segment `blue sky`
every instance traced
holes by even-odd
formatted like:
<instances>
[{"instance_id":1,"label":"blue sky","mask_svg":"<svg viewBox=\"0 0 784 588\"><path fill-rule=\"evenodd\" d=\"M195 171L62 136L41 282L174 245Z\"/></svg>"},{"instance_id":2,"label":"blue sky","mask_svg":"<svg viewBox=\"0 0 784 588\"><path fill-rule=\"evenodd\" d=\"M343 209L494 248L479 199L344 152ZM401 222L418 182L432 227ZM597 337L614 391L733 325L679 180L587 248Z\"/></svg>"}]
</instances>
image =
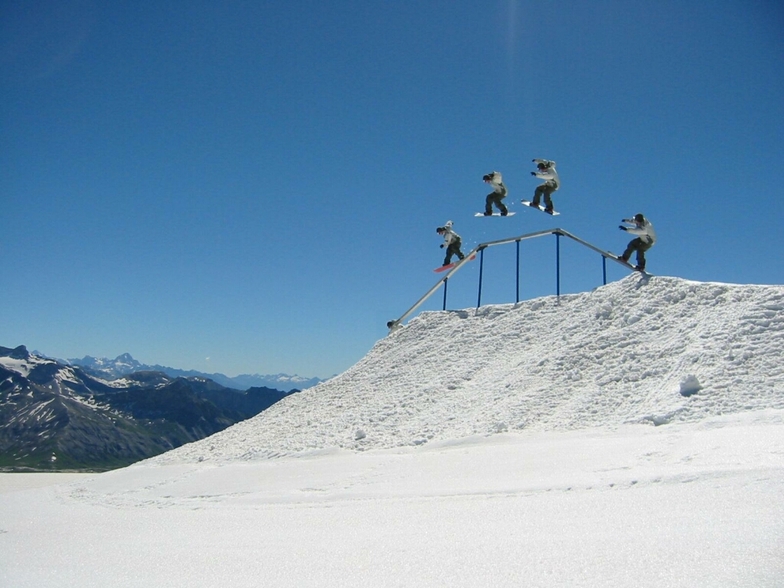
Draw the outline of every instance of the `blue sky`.
<instances>
[{"instance_id":1,"label":"blue sky","mask_svg":"<svg viewBox=\"0 0 784 588\"><path fill-rule=\"evenodd\" d=\"M617 229L620 219L642 211L658 229L659 241L647 256L651 273L703 281L782 284L784 256L777 240L784 216L784 6L771 0L538 2L519 1L202 1L110 2L64 0L57 2L0 1L0 177L2 286L0 290L0 346L24 345L55 357L110 356L128 352L143 362L222 373L286 373L326 377L351 367L439 277L431 271L443 261L435 228L451 218L468 251L477 244L558 226L606 250L621 252L629 238ZM554 237L523 244L523 298L555 293ZM514 302L514 245L486 252L482 302ZM520 206L538 184L530 175L534 156L556 160L563 185L555 197L557 220ZM563 243L561 292L586 291L601 284L601 257ZM476 219L487 191L481 176L493 169L503 172L514 218ZM457 309L477 304L477 263L449 281L449 306ZM612 263L607 278L620 279L627 271ZM439 293L422 309L440 309Z\"/></svg>"}]
</instances>

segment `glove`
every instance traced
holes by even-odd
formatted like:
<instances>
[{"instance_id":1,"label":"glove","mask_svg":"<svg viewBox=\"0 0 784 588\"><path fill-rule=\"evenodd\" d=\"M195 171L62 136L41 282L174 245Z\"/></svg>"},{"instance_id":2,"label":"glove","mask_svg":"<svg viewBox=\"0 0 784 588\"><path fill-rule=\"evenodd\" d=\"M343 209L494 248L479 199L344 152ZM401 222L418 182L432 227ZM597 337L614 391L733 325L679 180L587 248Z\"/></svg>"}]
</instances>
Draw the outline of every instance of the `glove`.
<instances>
[{"instance_id":1,"label":"glove","mask_svg":"<svg viewBox=\"0 0 784 588\"><path fill-rule=\"evenodd\" d=\"M536 174L536 172L530 172L532 176L535 176Z\"/></svg>"},{"instance_id":2,"label":"glove","mask_svg":"<svg viewBox=\"0 0 784 588\"><path fill-rule=\"evenodd\" d=\"M536 162L536 159L532 159L532 162Z\"/></svg>"},{"instance_id":3,"label":"glove","mask_svg":"<svg viewBox=\"0 0 784 588\"><path fill-rule=\"evenodd\" d=\"M627 228L623 226L619 226L619 230L620 229L624 231L627 231Z\"/></svg>"},{"instance_id":4,"label":"glove","mask_svg":"<svg viewBox=\"0 0 784 588\"><path fill-rule=\"evenodd\" d=\"M444 248L444 244L442 244L441 243L440 248Z\"/></svg>"}]
</instances>

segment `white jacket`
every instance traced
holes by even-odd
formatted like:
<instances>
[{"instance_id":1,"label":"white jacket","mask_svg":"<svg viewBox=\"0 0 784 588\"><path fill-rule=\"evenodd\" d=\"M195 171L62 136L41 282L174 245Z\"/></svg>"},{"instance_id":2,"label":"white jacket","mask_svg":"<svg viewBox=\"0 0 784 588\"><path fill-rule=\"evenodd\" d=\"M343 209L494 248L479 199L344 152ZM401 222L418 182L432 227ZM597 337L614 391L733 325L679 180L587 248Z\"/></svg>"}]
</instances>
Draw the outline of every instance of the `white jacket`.
<instances>
[{"instance_id":1,"label":"white jacket","mask_svg":"<svg viewBox=\"0 0 784 588\"><path fill-rule=\"evenodd\" d=\"M489 183L495 193L501 194L502 196L506 196L507 190L502 180L502 173L493 170L490 174L486 174L489 176Z\"/></svg>"},{"instance_id":2,"label":"white jacket","mask_svg":"<svg viewBox=\"0 0 784 588\"><path fill-rule=\"evenodd\" d=\"M656 234L653 225L647 218L643 217L643 222L639 223L632 218L628 219L623 219L624 222L634 226L626 228L626 232L633 234L638 236L651 246L656 242Z\"/></svg>"},{"instance_id":3,"label":"white jacket","mask_svg":"<svg viewBox=\"0 0 784 588\"><path fill-rule=\"evenodd\" d=\"M535 172L535 176L546 181L546 182L553 186L556 191L560 188L560 180L556 168L556 162L544 159L534 159L534 163L542 163L549 167L544 170L538 170Z\"/></svg>"},{"instance_id":4,"label":"white jacket","mask_svg":"<svg viewBox=\"0 0 784 588\"><path fill-rule=\"evenodd\" d=\"M448 246L449 245L456 241L460 241L460 236L451 229L453 224L450 219L443 227L444 231L443 235L445 244Z\"/></svg>"}]
</instances>

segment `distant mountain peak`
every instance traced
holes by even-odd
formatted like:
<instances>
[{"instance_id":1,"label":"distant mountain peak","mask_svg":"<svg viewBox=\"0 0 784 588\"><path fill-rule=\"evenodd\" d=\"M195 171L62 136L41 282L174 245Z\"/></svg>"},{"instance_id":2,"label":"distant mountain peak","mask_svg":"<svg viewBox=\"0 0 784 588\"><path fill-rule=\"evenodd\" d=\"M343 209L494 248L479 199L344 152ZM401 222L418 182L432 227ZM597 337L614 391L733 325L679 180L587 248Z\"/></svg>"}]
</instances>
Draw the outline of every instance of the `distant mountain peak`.
<instances>
[{"instance_id":1,"label":"distant mountain peak","mask_svg":"<svg viewBox=\"0 0 784 588\"><path fill-rule=\"evenodd\" d=\"M27 349L25 345L21 345L13 349L0 346L0 357L8 357L14 359L22 360L26 360L30 358L30 354Z\"/></svg>"},{"instance_id":2,"label":"distant mountain peak","mask_svg":"<svg viewBox=\"0 0 784 588\"><path fill-rule=\"evenodd\" d=\"M122 378L136 372L159 372L173 378L182 377L199 377L209 379L223 386L240 390L247 390L254 387L258 387L286 391L300 390L312 387L322 382L320 378L311 378L280 373L272 375L250 374L242 374L238 376L232 377L219 373L207 373L194 370L184 370L165 366L142 364L130 354L126 352L113 359L105 358L96 358L88 355L80 359L68 359L68 363L78 366L99 377L110 380Z\"/></svg>"}]
</instances>

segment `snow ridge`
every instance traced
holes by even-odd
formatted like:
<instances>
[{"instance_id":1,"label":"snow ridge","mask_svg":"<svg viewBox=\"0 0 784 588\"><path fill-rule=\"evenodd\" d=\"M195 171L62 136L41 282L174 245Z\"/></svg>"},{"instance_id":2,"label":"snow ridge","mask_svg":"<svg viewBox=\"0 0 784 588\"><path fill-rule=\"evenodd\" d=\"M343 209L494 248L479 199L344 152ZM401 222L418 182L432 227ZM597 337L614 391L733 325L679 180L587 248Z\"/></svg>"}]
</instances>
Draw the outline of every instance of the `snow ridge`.
<instances>
[{"instance_id":1,"label":"snow ridge","mask_svg":"<svg viewBox=\"0 0 784 588\"><path fill-rule=\"evenodd\" d=\"M673 422L694 422L719 415L771 408L784 409L784 287L695 282L671 277L647 277L634 275L587 293L530 300L514 305L493 305L456 311L425 312L377 343L365 357L346 372L311 389L288 397L261 414L201 441L180 448L153 459L161 463L213 460L219 462L267 459L289 453L336 448L359 450L403 447L520 430L548 431L620 426L627 424L661 425Z\"/></svg>"}]
</instances>

